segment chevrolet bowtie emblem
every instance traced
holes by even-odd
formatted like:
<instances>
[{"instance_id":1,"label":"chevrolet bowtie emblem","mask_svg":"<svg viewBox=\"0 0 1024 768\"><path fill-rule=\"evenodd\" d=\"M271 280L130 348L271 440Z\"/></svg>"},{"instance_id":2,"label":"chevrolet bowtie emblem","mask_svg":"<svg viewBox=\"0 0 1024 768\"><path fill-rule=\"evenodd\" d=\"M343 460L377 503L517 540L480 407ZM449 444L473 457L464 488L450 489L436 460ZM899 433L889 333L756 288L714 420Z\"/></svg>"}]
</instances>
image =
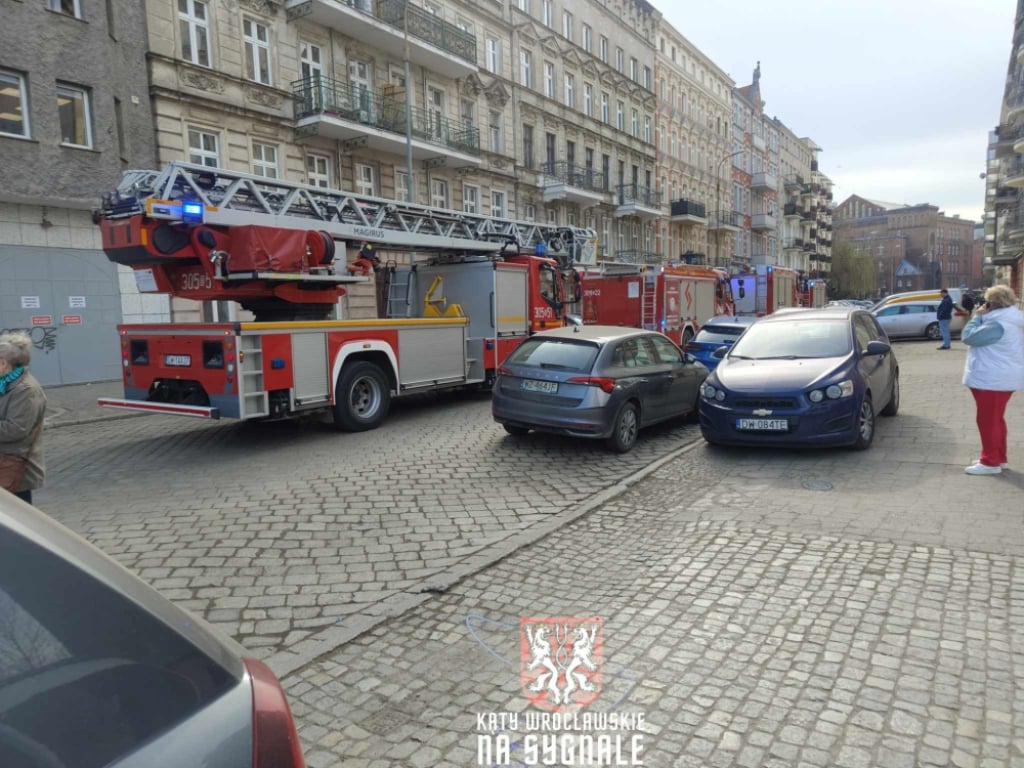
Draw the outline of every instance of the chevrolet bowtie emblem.
<instances>
[{"instance_id":1,"label":"chevrolet bowtie emblem","mask_svg":"<svg viewBox=\"0 0 1024 768\"><path fill-rule=\"evenodd\" d=\"M772 415L773 411L769 409L757 409L752 412L754 416L763 417Z\"/></svg>"}]
</instances>

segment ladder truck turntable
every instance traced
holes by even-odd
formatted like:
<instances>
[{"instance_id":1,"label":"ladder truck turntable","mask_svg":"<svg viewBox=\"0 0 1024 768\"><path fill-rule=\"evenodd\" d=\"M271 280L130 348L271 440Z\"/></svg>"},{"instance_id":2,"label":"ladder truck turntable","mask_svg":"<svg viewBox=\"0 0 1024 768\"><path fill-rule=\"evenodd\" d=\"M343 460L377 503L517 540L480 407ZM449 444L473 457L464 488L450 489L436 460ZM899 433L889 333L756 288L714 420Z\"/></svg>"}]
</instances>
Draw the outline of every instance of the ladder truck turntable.
<instances>
[{"instance_id":1,"label":"ladder truck turntable","mask_svg":"<svg viewBox=\"0 0 1024 768\"><path fill-rule=\"evenodd\" d=\"M565 325L566 286L577 264L594 261L597 235L591 230L484 216L361 195L182 162L171 162L161 171L126 171L118 188L104 194L101 208L94 212L108 259L132 268L140 291L194 299L237 302L256 317L252 322L159 323L118 325L125 398L101 398L98 404L112 408L207 418L275 419L331 408L336 425L351 432L374 429L386 418L392 397L447 388L490 385L501 361L531 333ZM376 319L328 319L349 289L376 288ZM378 254L412 253L406 265L380 259Z\"/></svg>"}]
</instances>

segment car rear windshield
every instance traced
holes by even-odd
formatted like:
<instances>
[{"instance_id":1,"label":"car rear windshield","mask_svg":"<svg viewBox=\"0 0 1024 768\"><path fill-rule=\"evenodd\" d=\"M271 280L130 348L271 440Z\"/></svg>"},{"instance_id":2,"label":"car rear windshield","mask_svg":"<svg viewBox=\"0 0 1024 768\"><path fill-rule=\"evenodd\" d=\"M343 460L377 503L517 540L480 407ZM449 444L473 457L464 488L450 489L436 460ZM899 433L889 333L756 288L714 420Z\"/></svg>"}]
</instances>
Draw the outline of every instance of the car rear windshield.
<instances>
[{"instance_id":1,"label":"car rear windshield","mask_svg":"<svg viewBox=\"0 0 1024 768\"><path fill-rule=\"evenodd\" d=\"M748 331L731 349L730 356L734 358L764 359L777 358L819 358L844 356L852 352L852 336L849 320L845 318L813 318L760 322L752 325Z\"/></svg>"},{"instance_id":2,"label":"car rear windshield","mask_svg":"<svg viewBox=\"0 0 1024 768\"><path fill-rule=\"evenodd\" d=\"M0 766L101 768L134 750L207 705L236 684L232 676L172 630L126 598L45 549L6 528L0 527Z\"/></svg>"},{"instance_id":3,"label":"car rear windshield","mask_svg":"<svg viewBox=\"0 0 1024 768\"><path fill-rule=\"evenodd\" d=\"M540 339L534 338L526 341L512 353L507 362L511 364L563 371L587 372L591 370L599 352L599 347L592 343L561 339Z\"/></svg>"},{"instance_id":4,"label":"car rear windshield","mask_svg":"<svg viewBox=\"0 0 1024 768\"><path fill-rule=\"evenodd\" d=\"M717 325L710 327L706 326L700 330L694 340L697 342L712 343L732 343L745 330L747 326L736 326Z\"/></svg>"}]
</instances>

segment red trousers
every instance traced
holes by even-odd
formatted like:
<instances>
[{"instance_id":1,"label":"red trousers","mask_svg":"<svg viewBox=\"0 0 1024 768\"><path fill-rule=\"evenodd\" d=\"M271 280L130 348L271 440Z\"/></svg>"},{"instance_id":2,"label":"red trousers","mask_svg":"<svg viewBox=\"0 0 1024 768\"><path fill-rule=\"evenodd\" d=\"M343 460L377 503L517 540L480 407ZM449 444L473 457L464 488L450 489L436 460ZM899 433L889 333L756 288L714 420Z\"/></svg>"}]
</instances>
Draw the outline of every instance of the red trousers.
<instances>
[{"instance_id":1,"label":"red trousers","mask_svg":"<svg viewBox=\"0 0 1024 768\"><path fill-rule=\"evenodd\" d=\"M1007 461L1007 428L1005 420L1005 411L1012 392L975 389L971 388L976 404L976 421L982 444L980 463L989 466L999 466Z\"/></svg>"}]
</instances>

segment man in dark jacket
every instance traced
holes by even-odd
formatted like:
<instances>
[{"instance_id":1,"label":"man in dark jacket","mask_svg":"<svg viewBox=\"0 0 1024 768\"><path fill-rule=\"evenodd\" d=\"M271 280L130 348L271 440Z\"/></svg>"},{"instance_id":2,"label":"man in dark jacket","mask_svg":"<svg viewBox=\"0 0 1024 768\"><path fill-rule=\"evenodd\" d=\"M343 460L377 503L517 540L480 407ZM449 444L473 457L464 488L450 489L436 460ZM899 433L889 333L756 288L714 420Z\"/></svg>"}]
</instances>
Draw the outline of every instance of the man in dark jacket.
<instances>
[{"instance_id":1,"label":"man in dark jacket","mask_svg":"<svg viewBox=\"0 0 1024 768\"><path fill-rule=\"evenodd\" d=\"M951 348L950 344L951 340L949 328L953 313L954 303L948 293L947 289L944 288L939 291L942 298L938 307L936 315L939 325L942 337L942 345L937 348L941 350L947 350Z\"/></svg>"}]
</instances>

